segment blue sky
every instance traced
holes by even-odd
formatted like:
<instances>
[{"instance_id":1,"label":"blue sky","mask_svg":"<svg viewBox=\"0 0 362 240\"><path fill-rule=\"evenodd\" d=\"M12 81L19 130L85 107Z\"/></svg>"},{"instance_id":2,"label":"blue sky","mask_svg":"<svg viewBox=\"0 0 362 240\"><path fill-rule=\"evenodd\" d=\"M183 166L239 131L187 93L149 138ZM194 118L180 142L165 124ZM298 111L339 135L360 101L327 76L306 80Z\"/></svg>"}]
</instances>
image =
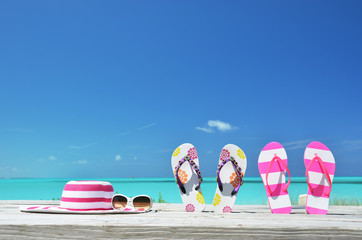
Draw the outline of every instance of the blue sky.
<instances>
[{"instance_id":1,"label":"blue sky","mask_svg":"<svg viewBox=\"0 0 362 240\"><path fill-rule=\"evenodd\" d=\"M223 146L229 143L237 144L245 151L248 161L247 177L258 176L257 159L262 148L270 141L278 141L286 148L291 176L303 176L305 169L303 161L304 148L312 141L324 142L332 151L337 163L336 176L362 176L362 91L362 1L92 1L0 1L0 177L53 177L76 178L115 177L172 177L170 155L178 145L190 141L199 153L200 168L204 176L214 177L219 154Z\"/></svg>"}]
</instances>

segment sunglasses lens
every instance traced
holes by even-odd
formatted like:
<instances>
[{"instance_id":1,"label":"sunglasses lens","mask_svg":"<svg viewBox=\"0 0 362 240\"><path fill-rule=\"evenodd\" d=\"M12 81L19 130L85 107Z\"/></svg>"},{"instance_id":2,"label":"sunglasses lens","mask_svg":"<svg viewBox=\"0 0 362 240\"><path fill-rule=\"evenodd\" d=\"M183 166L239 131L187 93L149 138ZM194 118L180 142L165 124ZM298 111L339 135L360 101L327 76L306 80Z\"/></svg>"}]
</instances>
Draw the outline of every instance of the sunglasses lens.
<instances>
[{"instance_id":1,"label":"sunglasses lens","mask_svg":"<svg viewBox=\"0 0 362 240\"><path fill-rule=\"evenodd\" d=\"M140 197L135 197L133 200L133 205L137 210L141 211L145 211L151 208L151 199L149 197L145 196L138 196Z\"/></svg>"},{"instance_id":2,"label":"sunglasses lens","mask_svg":"<svg viewBox=\"0 0 362 240\"><path fill-rule=\"evenodd\" d=\"M128 202L128 200L125 196L121 196L117 195L119 196L114 196L112 200L112 205L114 209L121 210L125 208Z\"/></svg>"}]
</instances>

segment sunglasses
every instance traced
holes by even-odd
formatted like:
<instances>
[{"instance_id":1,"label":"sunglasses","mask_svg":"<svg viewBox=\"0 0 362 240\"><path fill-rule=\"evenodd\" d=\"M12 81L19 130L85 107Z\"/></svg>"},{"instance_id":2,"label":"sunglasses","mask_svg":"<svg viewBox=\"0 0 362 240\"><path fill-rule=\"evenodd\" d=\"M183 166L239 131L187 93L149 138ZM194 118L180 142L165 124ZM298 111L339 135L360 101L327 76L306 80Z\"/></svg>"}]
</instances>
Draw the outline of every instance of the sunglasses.
<instances>
[{"instance_id":1,"label":"sunglasses","mask_svg":"<svg viewBox=\"0 0 362 240\"><path fill-rule=\"evenodd\" d=\"M113 209L122 211L137 212L144 212L149 211L152 207L153 202L151 198L149 196L145 195L141 195L131 198L129 198L121 194L117 194L112 197L112 205Z\"/></svg>"}]
</instances>

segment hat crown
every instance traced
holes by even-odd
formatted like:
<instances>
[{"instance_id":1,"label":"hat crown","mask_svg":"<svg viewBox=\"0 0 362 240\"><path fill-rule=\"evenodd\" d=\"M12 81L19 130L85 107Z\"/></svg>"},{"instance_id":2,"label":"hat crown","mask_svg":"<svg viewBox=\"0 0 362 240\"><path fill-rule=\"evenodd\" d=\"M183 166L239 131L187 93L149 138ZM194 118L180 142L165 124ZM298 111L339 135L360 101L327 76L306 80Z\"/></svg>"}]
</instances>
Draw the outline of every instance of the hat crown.
<instances>
[{"instance_id":1,"label":"hat crown","mask_svg":"<svg viewBox=\"0 0 362 240\"><path fill-rule=\"evenodd\" d=\"M99 181L69 181L64 187L61 199L60 207L66 209L76 211L81 211L104 210L109 210L113 209L111 203L112 196L114 195L114 190L112 186L109 182Z\"/></svg>"}]
</instances>

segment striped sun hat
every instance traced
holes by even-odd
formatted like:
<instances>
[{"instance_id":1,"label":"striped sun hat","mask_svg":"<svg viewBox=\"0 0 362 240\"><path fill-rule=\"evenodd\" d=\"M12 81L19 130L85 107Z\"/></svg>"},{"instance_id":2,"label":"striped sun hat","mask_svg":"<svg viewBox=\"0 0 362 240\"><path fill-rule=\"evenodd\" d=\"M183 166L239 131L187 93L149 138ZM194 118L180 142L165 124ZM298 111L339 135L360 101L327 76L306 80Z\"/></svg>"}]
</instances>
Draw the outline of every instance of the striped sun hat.
<instances>
[{"instance_id":1,"label":"striped sun hat","mask_svg":"<svg viewBox=\"0 0 362 240\"><path fill-rule=\"evenodd\" d=\"M119 213L121 212L113 209L112 206L111 201L114 194L114 190L112 186L109 182L99 181L69 181L64 187L60 203L60 206L53 205L51 206L21 206L19 211L26 212L59 213L69 213L92 214Z\"/></svg>"}]
</instances>

